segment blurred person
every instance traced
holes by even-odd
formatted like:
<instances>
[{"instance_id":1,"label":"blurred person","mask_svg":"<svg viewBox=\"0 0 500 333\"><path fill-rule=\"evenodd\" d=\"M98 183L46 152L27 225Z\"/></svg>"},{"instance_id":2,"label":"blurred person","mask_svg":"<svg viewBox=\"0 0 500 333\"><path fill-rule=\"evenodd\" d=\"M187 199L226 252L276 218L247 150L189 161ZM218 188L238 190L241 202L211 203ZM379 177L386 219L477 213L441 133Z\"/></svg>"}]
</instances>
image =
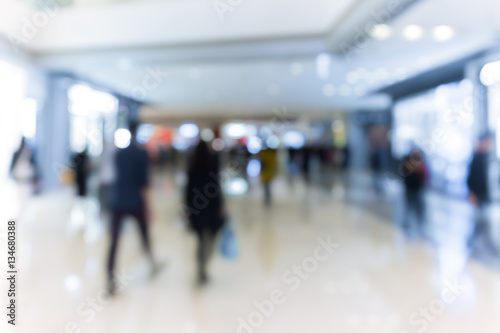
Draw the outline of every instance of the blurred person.
<instances>
[{"instance_id":1,"label":"blurred person","mask_svg":"<svg viewBox=\"0 0 500 333\"><path fill-rule=\"evenodd\" d=\"M85 147L83 151L79 153L74 154L72 157L72 166L75 173L76 180L77 194L78 197L85 197L87 194L87 181L90 170L90 165L89 158L87 152L87 147Z\"/></svg>"},{"instance_id":2,"label":"blurred person","mask_svg":"<svg viewBox=\"0 0 500 333\"><path fill-rule=\"evenodd\" d=\"M108 290L110 295L116 294L116 285L113 275L115 264L116 253L124 217L131 216L135 219L138 225L141 236L143 247L150 262L151 266L151 276L156 275L161 268L155 259L152 253L148 227L148 221L150 217L149 180L149 159L146 150L136 141L137 123L130 124L131 142L129 146L116 152L114 159L114 165L116 174L116 178L113 187L113 201L111 205L112 213L110 230L111 236L111 242L108 259Z\"/></svg>"},{"instance_id":3,"label":"blurred person","mask_svg":"<svg viewBox=\"0 0 500 333\"><path fill-rule=\"evenodd\" d=\"M402 167L403 171L403 179L405 191L405 219L403 226L408 232L411 227L411 218L415 217L417 229L421 230L424 222L425 216L424 190L428 177L427 167L421 150L414 148L409 155L404 158Z\"/></svg>"},{"instance_id":4,"label":"blurred person","mask_svg":"<svg viewBox=\"0 0 500 333\"><path fill-rule=\"evenodd\" d=\"M310 171L311 153L311 148L305 146L302 150L302 171L304 179L306 183L306 185L309 185L310 181Z\"/></svg>"},{"instance_id":5,"label":"blurred person","mask_svg":"<svg viewBox=\"0 0 500 333\"><path fill-rule=\"evenodd\" d=\"M475 225L467 244L472 248L474 240L484 235L490 250L497 252L497 250L491 243L489 239L489 228L488 213L491 201L489 183L488 171L492 152L494 148L494 140L492 134L486 134L480 138L475 150L469 169L469 173L467 179L467 183L469 190L469 201L473 203L477 208Z\"/></svg>"},{"instance_id":6,"label":"blurred person","mask_svg":"<svg viewBox=\"0 0 500 333\"><path fill-rule=\"evenodd\" d=\"M38 188L37 185L38 185L39 177L34 150L27 144L25 139L26 138L22 137L20 145L13 155L10 167L10 174L13 179L20 185L24 185L28 187L28 192L32 190L36 193Z\"/></svg>"},{"instance_id":7,"label":"blurred person","mask_svg":"<svg viewBox=\"0 0 500 333\"><path fill-rule=\"evenodd\" d=\"M196 254L198 283L203 284L208 281L207 266L214 249L216 236L224 224L225 218L223 210L223 196L219 178L218 160L215 154L210 151L208 144L204 141L200 140L190 157L187 174L188 178L187 185L185 191L185 204L190 210L188 217L191 230L197 235L197 249Z\"/></svg>"},{"instance_id":8,"label":"blurred person","mask_svg":"<svg viewBox=\"0 0 500 333\"><path fill-rule=\"evenodd\" d=\"M272 182L276 175L278 170L277 153L275 149L268 148L263 150L259 153L259 159L261 163L261 171L260 178L264 188L264 204L266 207L270 207L272 203L272 192L271 188Z\"/></svg>"}]
</instances>

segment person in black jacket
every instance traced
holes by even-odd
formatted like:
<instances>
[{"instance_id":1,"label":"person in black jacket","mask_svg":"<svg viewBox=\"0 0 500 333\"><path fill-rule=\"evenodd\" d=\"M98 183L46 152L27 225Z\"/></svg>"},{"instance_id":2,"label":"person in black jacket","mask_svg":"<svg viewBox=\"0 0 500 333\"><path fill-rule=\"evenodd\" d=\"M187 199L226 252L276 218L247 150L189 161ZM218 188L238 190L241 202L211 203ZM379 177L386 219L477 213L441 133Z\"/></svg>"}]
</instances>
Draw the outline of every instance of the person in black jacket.
<instances>
[{"instance_id":1,"label":"person in black jacket","mask_svg":"<svg viewBox=\"0 0 500 333\"><path fill-rule=\"evenodd\" d=\"M77 153L72 156L72 163L76 178L77 196L82 197L86 197L87 193L87 181L90 170L90 163L89 158L87 152L87 147L82 152Z\"/></svg>"},{"instance_id":2,"label":"person in black jacket","mask_svg":"<svg viewBox=\"0 0 500 333\"><path fill-rule=\"evenodd\" d=\"M125 216L132 216L136 221L138 225L142 241L142 245L151 265L151 276L157 275L163 265L156 261L153 255L149 234L149 221L150 209L149 188L150 184L149 175L149 158L146 150L140 146L136 139L137 128L138 124L132 123L130 126L132 141L128 147L118 150L114 157L116 176L112 191L113 193L110 205L112 210L111 225L110 224L111 243L108 256L108 290L110 295L114 295L118 288L114 277L115 261L120 234Z\"/></svg>"},{"instance_id":3,"label":"person in black jacket","mask_svg":"<svg viewBox=\"0 0 500 333\"><path fill-rule=\"evenodd\" d=\"M216 157L210 150L206 142L200 140L194 150L189 162L188 169L188 180L185 195L185 201L190 227L196 234L198 241L197 251L196 255L198 271L198 283L203 284L208 281L207 268L208 262L213 251L216 235L224 224L223 205L223 197L218 172L218 161Z\"/></svg>"},{"instance_id":4,"label":"person in black jacket","mask_svg":"<svg viewBox=\"0 0 500 333\"><path fill-rule=\"evenodd\" d=\"M427 178L427 169L422 152L418 149L413 149L409 156L404 158L402 166L402 174L405 188L406 210L404 227L408 229L411 226L410 221L413 214L416 219L418 228L423 226L425 212L424 197L424 189Z\"/></svg>"},{"instance_id":5,"label":"person in black jacket","mask_svg":"<svg viewBox=\"0 0 500 333\"><path fill-rule=\"evenodd\" d=\"M470 192L469 199L479 207L481 208L490 203L490 192L488 182L488 166L491 152L494 144L493 137L490 135L485 135L480 140L477 147L470 165L469 172L467 180L467 184Z\"/></svg>"},{"instance_id":6,"label":"person in black jacket","mask_svg":"<svg viewBox=\"0 0 500 333\"><path fill-rule=\"evenodd\" d=\"M472 247L474 240L482 236L486 238L487 245L491 251L497 252L496 248L491 244L491 240L489 238L489 228L487 214L491 199L490 194L488 174L490 158L491 153L494 147L494 140L492 135L487 134L480 138L470 165L467 183L469 190L469 201L473 203L477 208L477 213L478 217L473 230L468 241L468 245Z\"/></svg>"}]
</instances>

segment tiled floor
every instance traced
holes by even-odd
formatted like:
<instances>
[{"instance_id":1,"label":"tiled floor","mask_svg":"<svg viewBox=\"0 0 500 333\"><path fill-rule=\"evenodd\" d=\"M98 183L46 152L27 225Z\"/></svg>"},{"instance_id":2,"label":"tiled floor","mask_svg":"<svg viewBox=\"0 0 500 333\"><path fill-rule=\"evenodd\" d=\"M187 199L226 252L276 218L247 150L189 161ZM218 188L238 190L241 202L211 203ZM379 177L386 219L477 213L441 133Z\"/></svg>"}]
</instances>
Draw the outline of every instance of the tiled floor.
<instances>
[{"instance_id":1,"label":"tiled floor","mask_svg":"<svg viewBox=\"0 0 500 333\"><path fill-rule=\"evenodd\" d=\"M54 333L66 332L97 333L162 332L203 333L357 332L361 333L466 332L497 333L500 328L500 274L495 267L470 258L465 245L467 229L462 219L467 213L456 208L435 210L439 216L426 226L431 237L410 239L387 218L348 200L350 191L338 186L331 191L315 188L309 190L299 183L291 189L284 181L275 184L275 204L269 211L262 207L260 188L253 186L248 194L229 198L228 206L238 237L241 253L236 261L225 260L217 253L211 265L211 283L201 290L194 283L194 239L185 229L179 217L178 205L179 195L172 178L157 178L155 190L154 218L151 231L155 252L167 266L156 279L150 281L134 224L127 223L120 245L118 265L124 286L120 294L110 302L102 298L107 237L105 224L100 218L96 200L74 200L69 190L51 193L28 200L20 210L20 266L18 324L14 329L5 325L5 315L0 325L1 332ZM321 247L329 238L340 247ZM6 200L15 208L16 198Z\"/></svg>"}]
</instances>

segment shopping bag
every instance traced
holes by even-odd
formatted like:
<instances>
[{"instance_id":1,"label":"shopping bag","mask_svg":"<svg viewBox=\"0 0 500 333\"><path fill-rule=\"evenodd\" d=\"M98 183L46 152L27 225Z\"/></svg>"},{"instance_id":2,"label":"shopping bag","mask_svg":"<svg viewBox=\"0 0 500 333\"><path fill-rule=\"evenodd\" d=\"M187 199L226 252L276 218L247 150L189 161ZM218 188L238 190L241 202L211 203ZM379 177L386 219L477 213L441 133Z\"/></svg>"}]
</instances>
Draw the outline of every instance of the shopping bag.
<instances>
[{"instance_id":1,"label":"shopping bag","mask_svg":"<svg viewBox=\"0 0 500 333\"><path fill-rule=\"evenodd\" d=\"M220 251L223 257L230 260L233 260L237 258L239 254L239 249L236 236L234 229L230 223L226 223L223 229L220 247Z\"/></svg>"}]
</instances>

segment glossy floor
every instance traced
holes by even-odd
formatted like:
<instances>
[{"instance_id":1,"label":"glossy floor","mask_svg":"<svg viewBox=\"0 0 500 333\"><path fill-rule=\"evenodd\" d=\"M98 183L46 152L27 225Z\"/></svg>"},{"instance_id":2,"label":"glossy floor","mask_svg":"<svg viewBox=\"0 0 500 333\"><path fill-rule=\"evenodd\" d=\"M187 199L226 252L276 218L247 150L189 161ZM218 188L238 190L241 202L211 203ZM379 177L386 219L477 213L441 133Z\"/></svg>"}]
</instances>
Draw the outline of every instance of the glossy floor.
<instances>
[{"instance_id":1,"label":"glossy floor","mask_svg":"<svg viewBox=\"0 0 500 333\"><path fill-rule=\"evenodd\" d=\"M68 189L29 199L19 207L19 248L20 271L17 324L15 328L6 325L2 314L1 332L54 333L64 332L121 333L155 332L206 333L355 332L406 333L417 332L466 332L497 333L500 328L500 275L495 267L469 258L464 223L455 220L468 214L455 209L439 210L435 221L427 226L426 239L407 236L385 216L373 210L387 203L370 201L374 196L364 190L346 189L338 185L329 191L319 188L306 189L300 182L291 188L284 180L275 184L275 202L271 209L263 208L260 187L253 187L246 195L228 198L228 207L237 235L241 252L237 261L226 260L217 252L210 266L211 280L205 288L197 288L194 276L194 238L186 231L178 214L179 192L173 178L157 178L151 232L155 253L166 265L161 274L151 281L134 223L128 222L120 242L118 268L123 289L111 302L103 296L105 258L108 244L105 217L100 216L97 202L93 199L75 200ZM17 195L6 199L12 209L16 209ZM1 290L7 290L4 280Z\"/></svg>"}]
</instances>

